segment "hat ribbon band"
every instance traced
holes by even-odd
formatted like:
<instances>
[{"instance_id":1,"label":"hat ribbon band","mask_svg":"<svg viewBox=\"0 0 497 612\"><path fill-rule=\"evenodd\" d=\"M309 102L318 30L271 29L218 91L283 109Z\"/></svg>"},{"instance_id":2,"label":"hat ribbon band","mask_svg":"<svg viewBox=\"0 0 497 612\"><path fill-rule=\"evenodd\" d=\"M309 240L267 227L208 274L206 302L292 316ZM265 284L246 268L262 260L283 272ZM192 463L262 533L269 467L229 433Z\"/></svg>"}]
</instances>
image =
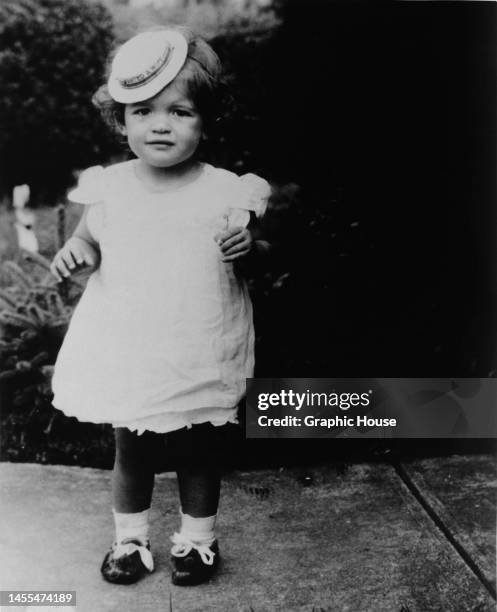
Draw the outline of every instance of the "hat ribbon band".
<instances>
[{"instance_id":1,"label":"hat ribbon band","mask_svg":"<svg viewBox=\"0 0 497 612\"><path fill-rule=\"evenodd\" d=\"M145 71L132 77L124 79L119 79L119 82L122 87L129 89L141 86L146 84L155 78L170 62L172 55L169 45L167 46L159 58Z\"/></svg>"}]
</instances>

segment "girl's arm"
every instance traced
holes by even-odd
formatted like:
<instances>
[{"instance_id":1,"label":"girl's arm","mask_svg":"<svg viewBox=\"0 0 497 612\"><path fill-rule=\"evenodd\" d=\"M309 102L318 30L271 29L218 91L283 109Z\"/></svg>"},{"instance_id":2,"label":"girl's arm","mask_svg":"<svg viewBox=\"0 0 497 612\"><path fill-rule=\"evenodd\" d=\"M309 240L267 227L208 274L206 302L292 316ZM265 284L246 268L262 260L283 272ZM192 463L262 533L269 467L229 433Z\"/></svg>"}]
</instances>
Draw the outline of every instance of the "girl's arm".
<instances>
[{"instance_id":1,"label":"girl's arm","mask_svg":"<svg viewBox=\"0 0 497 612\"><path fill-rule=\"evenodd\" d=\"M95 248L99 250L99 245L88 229L87 220L88 211L89 211L88 207L85 207L82 216L79 221L73 233L72 237L76 237L86 241Z\"/></svg>"},{"instance_id":2,"label":"girl's arm","mask_svg":"<svg viewBox=\"0 0 497 612\"><path fill-rule=\"evenodd\" d=\"M100 251L98 243L89 231L86 219L89 210L85 207L83 214L72 235L54 257L51 266L51 271L59 283L73 273L79 271L82 267L97 268L100 261Z\"/></svg>"}]
</instances>

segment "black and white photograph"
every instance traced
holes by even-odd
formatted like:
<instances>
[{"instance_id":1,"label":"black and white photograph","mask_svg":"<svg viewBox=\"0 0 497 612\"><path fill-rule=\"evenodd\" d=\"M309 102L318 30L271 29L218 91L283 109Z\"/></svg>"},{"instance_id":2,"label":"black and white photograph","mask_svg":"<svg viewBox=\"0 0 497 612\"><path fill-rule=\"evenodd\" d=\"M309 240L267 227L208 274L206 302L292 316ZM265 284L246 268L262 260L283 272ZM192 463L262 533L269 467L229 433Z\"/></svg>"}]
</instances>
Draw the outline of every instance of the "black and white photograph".
<instances>
[{"instance_id":1,"label":"black and white photograph","mask_svg":"<svg viewBox=\"0 0 497 612\"><path fill-rule=\"evenodd\" d=\"M497 610L497 4L491 1L357 0L0 0L0 610L90 612L491 612Z\"/></svg>"}]
</instances>

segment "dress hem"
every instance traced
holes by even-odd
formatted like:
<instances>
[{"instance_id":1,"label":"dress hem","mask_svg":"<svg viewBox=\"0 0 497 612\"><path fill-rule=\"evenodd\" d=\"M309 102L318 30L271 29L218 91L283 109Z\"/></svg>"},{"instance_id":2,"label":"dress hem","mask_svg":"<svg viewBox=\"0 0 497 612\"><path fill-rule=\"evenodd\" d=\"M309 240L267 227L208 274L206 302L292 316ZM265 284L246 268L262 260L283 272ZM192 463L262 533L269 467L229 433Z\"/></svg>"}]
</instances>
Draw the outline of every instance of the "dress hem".
<instances>
[{"instance_id":1,"label":"dress hem","mask_svg":"<svg viewBox=\"0 0 497 612\"><path fill-rule=\"evenodd\" d=\"M114 421L102 419L101 420L86 418L84 419L77 415L58 408L52 404L54 408L70 418L75 418L81 423L89 423L97 425L111 425L113 428L124 427L140 435L146 431L150 431L156 433L167 433L181 429L185 427L189 429L195 424L210 423L214 426L222 426L228 423L239 424L238 415L237 417L238 406L233 407L217 407L218 410L228 412L225 416L216 415L209 418L208 412L203 419L201 409L194 409L190 410L190 418L188 418L188 413L164 413L147 417L143 417L143 421L152 420L156 417L156 423L161 416L168 416L175 415L176 419L168 425L151 425L147 427L145 422L140 424L141 419L125 421ZM205 410L212 410L212 408L205 408ZM201 418L195 420L195 416Z\"/></svg>"}]
</instances>

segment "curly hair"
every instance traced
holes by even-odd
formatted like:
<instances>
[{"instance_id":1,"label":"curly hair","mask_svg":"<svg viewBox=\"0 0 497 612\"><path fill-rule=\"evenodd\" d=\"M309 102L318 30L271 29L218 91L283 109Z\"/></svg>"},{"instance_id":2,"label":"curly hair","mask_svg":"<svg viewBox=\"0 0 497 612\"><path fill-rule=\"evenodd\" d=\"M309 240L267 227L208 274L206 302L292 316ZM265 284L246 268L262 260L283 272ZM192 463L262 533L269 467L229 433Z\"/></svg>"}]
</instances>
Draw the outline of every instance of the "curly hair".
<instances>
[{"instance_id":1,"label":"curly hair","mask_svg":"<svg viewBox=\"0 0 497 612\"><path fill-rule=\"evenodd\" d=\"M213 127L229 110L233 103L218 55L206 41L186 27L176 26L150 29L146 31L168 30L172 29L181 33L188 42L188 54L183 66L173 82L179 82L184 86L186 95L194 102L204 122L204 129L208 134ZM120 132L124 124L124 111L126 105L115 101L110 95L106 83L97 90L92 99L93 104L100 112L105 123L115 131ZM112 60L119 48L116 48L110 57L107 67L107 74L109 74Z\"/></svg>"}]
</instances>

